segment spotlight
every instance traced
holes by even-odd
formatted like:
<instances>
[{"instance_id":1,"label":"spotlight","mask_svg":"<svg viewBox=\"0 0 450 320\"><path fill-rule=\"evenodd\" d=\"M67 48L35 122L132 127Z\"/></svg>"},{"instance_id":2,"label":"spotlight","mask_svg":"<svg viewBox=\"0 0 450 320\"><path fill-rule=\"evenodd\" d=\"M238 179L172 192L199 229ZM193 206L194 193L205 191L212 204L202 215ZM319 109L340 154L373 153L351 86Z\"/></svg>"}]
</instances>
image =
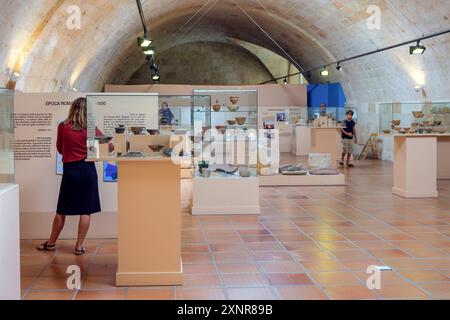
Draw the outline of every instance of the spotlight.
<instances>
[{"instance_id":1,"label":"spotlight","mask_svg":"<svg viewBox=\"0 0 450 320\"><path fill-rule=\"evenodd\" d=\"M152 76L153 81L159 81L160 79L160 75L158 74L156 74Z\"/></svg>"},{"instance_id":2,"label":"spotlight","mask_svg":"<svg viewBox=\"0 0 450 320\"><path fill-rule=\"evenodd\" d=\"M339 71L342 71L342 65L341 67L340 63L337 63L336 69Z\"/></svg>"},{"instance_id":3,"label":"spotlight","mask_svg":"<svg viewBox=\"0 0 450 320\"><path fill-rule=\"evenodd\" d=\"M142 37L139 37L137 40L139 46L145 48L151 45L153 41L153 40L150 39L146 36Z\"/></svg>"},{"instance_id":4,"label":"spotlight","mask_svg":"<svg viewBox=\"0 0 450 320\"><path fill-rule=\"evenodd\" d=\"M422 54L426 51L426 47L421 45L420 44L420 39L415 46L410 46L410 54L413 55L417 55Z\"/></svg>"},{"instance_id":5,"label":"spotlight","mask_svg":"<svg viewBox=\"0 0 450 320\"><path fill-rule=\"evenodd\" d=\"M325 66L324 68L320 73L322 77L327 77L329 74L329 72L326 68Z\"/></svg>"},{"instance_id":6,"label":"spotlight","mask_svg":"<svg viewBox=\"0 0 450 320\"><path fill-rule=\"evenodd\" d=\"M415 92L419 92L423 89L423 85L417 84L414 88Z\"/></svg>"},{"instance_id":7,"label":"spotlight","mask_svg":"<svg viewBox=\"0 0 450 320\"><path fill-rule=\"evenodd\" d=\"M151 47L147 47L149 48L145 48L143 51L143 52L146 56L150 56L155 54L155 48Z\"/></svg>"},{"instance_id":8,"label":"spotlight","mask_svg":"<svg viewBox=\"0 0 450 320\"><path fill-rule=\"evenodd\" d=\"M313 76L312 75L310 71L309 70L306 74L306 78L309 79Z\"/></svg>"},{"instance_id":9,"label":"spotlight","mask_svg":"<svg viewBox=\"0 0 450 320\"><path fill-rule=\"evenodd\" d=\"M284 83L285 85L288 84L288 81L286 77L284 80Z\"/></svg>"}]
</instances>

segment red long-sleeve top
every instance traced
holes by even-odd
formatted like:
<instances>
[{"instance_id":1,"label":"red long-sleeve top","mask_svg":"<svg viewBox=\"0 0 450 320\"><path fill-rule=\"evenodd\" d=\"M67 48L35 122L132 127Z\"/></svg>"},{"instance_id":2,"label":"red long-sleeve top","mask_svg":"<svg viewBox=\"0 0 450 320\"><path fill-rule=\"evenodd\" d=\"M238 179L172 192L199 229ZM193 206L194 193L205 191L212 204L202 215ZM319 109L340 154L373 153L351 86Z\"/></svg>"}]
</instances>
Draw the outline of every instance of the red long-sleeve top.
<instances>
[{"instance_id":1,"label":"red long-sleeve top","mask_svg":"<svg viewBox=\"0 0 450 320\"><path fill-rule=\"evenodd\" d=\"M85 129L78 131L73 130L72 124L68 123L68 124L61 123L58 127L57 140L57 148L58 152L62 155L62 159L63 163L69 163L84 160L87 158L87 130Z\"/></svg>"}]
</instances>

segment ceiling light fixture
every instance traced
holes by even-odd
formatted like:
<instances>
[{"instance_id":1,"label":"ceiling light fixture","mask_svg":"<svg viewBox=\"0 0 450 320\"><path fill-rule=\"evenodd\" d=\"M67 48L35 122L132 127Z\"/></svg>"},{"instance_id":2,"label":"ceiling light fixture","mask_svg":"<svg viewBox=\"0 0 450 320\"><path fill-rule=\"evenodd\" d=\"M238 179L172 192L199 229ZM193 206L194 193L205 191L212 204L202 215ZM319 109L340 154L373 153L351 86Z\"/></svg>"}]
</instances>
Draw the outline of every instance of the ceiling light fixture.
<instances>
[{"instance_id":1,"label":"ceiling light fixture","mask_svg":"<svg viewBox=\"0 0 450 320\"><path fill-rule=\"evenodd\" d=\"M146 36L148 35L144 35L144 37L138 37L137 41L139 46L145 48L149 47L153 42L154 41L150 39Z\"/></svg>"},{"instance_id":2,"label":"ceiling light fixture","mask_svg":"<svg viewBox=\"0 0 450 320\"><path fill-rule=\"evenodd\" d=\"M410 53L411 55L415 55L424 54L425 50L426 52L426 47L420 44L420 39L415 46L410 46Z\"/></svg>"},{"instance_id":3,"label":"ceiling light fixture","mask_svg":"<svg viewBox=\"0 0 450 320\"><path fill-rule=\"evenodd\" d=\"M329 72L326 68L325 66L324 68L320 73L322 77L328 77L329 73Z\"/></svg>"},{"instance_id":4,"label":"ceiling light fixture","mask_svg":"<svg viewBox=\"0 0 450 320\"><path fill-rule=\"evenodd\" d=\"M149 47L145 49L144 48L143 53L148 56L153 55L155 54L156 50L156 49L152 47Z\"/></svg>"},{"instance_id":5,"label":"ceiling light fixture","mask_svg":"<svg viewBox=\"0 0 450 320\"><path fill-rule=\"evenodd\" d=\"M286 77L284 80L284 83L285 85L288 84L288 81Z\"/></svg>"},{"instance_id":6,"label":"ceiling light fixture","mask_svg":"<svg viewBox=\"0 0 450 320\"><path fill-rule=\"evenodd\" d=\"M339 71L342 71L342 67L340 63L337 63L336 69Z\"/></svg>"},{"instance_id":7,"label":"ceiling light fixture","mask_svg":"<svg viewBox=\"0 0 450 320\"><path fill-rule=\"evenodd\" d=\"M325 64L328 66L333 65L338 63L342 63L358 59L390 50L412 44L416 43L416 45L410 47L410 54L422 54L426 51L426 47L420 44L420 42L429 39L444 35L450 33L450 28L430 34L421 36L420 38L409 40L399 43L385 47L359 54L346 58ZM308 72L315 72L318 70L323 68L323 66L319 66L310 69L306 71L302 69L301 71L287 75L289 77L298 75L303 73L308 79ZM275 78L259 83L260 84L265 84L284 79L285 75Z\"/></svg>"}]
</instances>

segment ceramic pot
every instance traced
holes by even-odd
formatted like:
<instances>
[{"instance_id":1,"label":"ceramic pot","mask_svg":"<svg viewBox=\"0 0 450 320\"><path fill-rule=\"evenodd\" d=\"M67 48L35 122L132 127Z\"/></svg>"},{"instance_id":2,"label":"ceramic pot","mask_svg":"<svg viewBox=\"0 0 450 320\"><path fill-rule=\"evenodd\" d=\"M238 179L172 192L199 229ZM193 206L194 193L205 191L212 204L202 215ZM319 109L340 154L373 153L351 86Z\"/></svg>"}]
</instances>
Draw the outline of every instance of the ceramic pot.
<instances>
[{"instance_id":1,"label":"ceramic pot","mask_svg":"<svg viewBox=\"0 0 450 320\"><path fill-rule=\"evenodd\" d=\"M160 145L161 144L157 145L149 145L148 147L154 152L160 152L164 147L164 145Z\"/></svg>"},{"instance_id":2,"label":"ceramic pot","mask_svg":"<svg viewBox=\"0 0 450 320\"><path fill-rule=\"evenodd\" d=\"M424 113L421 111L416 111L412 112L412 113L414 117L414 118L419 119L424 117Z\"/></svg>"},{"instance_id":3,"label":"ceramic pot","mask_svg":"<svg viewBox=\"0 0 450 320\"><path fill-rule=\"evenodd\" d=\"M232 126L236 125L236 121L234 120L227 120L228 125Z\"/></svg>"},{"instance_id":4,"label":"ceramic pot","mask_svg":"<svg viewBox=\"0 0 450 320\"><path fill-rule=\"evenodd\" d=\"M230 112L235 112L239 110L239 106L235 105L228 105L227 107Z\"/></svg>"},{"instance_id":5,"label":"ceramic pot","mask_svg":"<svg viewBox=\"0 0 450 320\"><path fill-rule=\"evenodd\" d=\"M233 97L230 97L230 102L234 105L236 105L239 101L239 97L235 96L231 96Z\"/></svg>"},{"instance_id":6,"label":"ceramic pot","mask_svg":"<svg viewBox=\"0 0 450 320\"><path fill-rule=\"evenodd\" d=\"M247 119L246 117L237 117L235 118L238 125L244 125Z\"/></svg>"},{"instance_id":7,"label":"ceramic pot","mask_svg":"<svg viewBox=\"0 0 450 320\"><path fill-rule=\"evenodd\" d=\"M134 135L138 135L142 134L142 132L146 129L143 127L131 127L130 130Z\"/></svg>"},{"instance_id":8,"label":"ceramic pot","mask_svg":"<svg viewBox=\"0 0 450 320\"><path fill-rule=\"evenodd\" d=\"M159 130L148 129L147 132L151 135L157 135L159 132Z\"/></svg>"},{"instance_id":9,"label":"ceramic pot","mask_svg":"<svg viewBox=\"0 0 450 320\"><path fill-rule=\"evenodd\" d=\"M125 126L123 125L119 125L119 127L115 128L115 133L117 134L121 134L125 133Z\"/></svg>"},{"instance_id":10,"label":"ceramic pot","mask_svg":"<svg viewBox=\"0 0 450 320\"><path fill-rule=\"evenodd\" d=\"M216 126L216 130L221 134L225 134L226 128L225 126Z\"/></svg>"}]
</instances>

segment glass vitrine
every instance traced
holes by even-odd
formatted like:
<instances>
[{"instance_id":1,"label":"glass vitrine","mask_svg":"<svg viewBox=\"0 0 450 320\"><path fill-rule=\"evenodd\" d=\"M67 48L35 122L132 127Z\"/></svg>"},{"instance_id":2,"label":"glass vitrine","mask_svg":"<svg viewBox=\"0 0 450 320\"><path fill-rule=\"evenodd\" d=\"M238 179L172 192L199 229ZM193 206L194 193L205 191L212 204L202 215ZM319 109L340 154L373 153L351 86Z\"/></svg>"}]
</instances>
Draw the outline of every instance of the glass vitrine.
<instances>
[{"instance_id":1,"label":"glass vitrine","mask_svg":"<svg viewBox=\"0 0 450 320\"><path fill-rule=\"evenodd\" d=\"M15 179L14 168L14 125L13 121L14 103L14 95L13 91L0 88L0 183L14 183Z\"/></svg>"},{"instance_id":2,"label":"glass vitrine","mask_svg":"<svg viewBox=\"0 0 450 320\"><path fill-rule=\"evenodd\" d=\"M194 108L193 112L195 139L194 156L193 161L195 178L222 177L226 178L247 177L257 176L258 152L258 96L256 90L208 90L199 89L194 91L194 95L206 95L211 97L211 105L210 109Z\"/></svg>"},{"instance_id":3,"label":"glass vitrine","mask_svg":"<svg viewBox=\"0 0 450 320\"><path fill-rule=\"evenodd\" d=\"M385 134L400 133L413 133L417 134L428 133L446 133L450 132L450 103L442 102L428 102L424 103L383 103L379 105L379 124L380 132Z\"/></svg>"},{"instance_id":4,"label":"glass vitrine","mask_svg":"<svg viewBox=\"0 0 450 320\"><path fill-rule=\"evenodd\" d=\"M260 119L260 123L259 127L263 128L270 124L279 123L294 125L299 124L306 124L308 119L308 107L292 106L287 106L285 107L261 107L259 113Z\"/></svg>"},{"instance_id":5,"label":"glass vitrine","mask_svg":"<svg viewBox=\"0 0 450 320\"><path fill-rule=\"evenodd\" d=\"M155 94L143 94L127 95L87 95L88 117L88 158L109 160L121 157L172 157L175 151L177 157L190 157L192 151L190 142L194 137L193 129L194 115L193 110L199 109L204 110L210 110L210 96L159 96ZM210 117L207 112L203 112L202 125L209 126Z\"/></svg>"}]
</instances>

